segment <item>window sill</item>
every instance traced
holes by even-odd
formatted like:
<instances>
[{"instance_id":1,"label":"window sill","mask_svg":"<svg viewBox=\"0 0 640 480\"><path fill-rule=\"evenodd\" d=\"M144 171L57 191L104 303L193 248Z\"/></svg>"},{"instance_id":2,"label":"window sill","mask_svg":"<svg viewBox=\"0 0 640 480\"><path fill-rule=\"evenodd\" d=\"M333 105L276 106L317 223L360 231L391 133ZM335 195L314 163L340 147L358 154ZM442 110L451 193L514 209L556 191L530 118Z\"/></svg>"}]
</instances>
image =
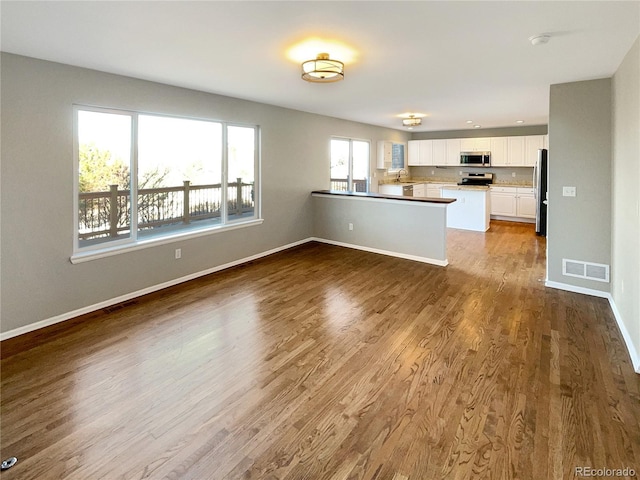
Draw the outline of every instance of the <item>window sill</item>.
<instances>
[{"instance_id":1,"label":"window sill","mask_svg":"<svg viewBox=\"0 0 640 480\"><path fill-rule=\"evenodd\" d=\"M130 243L123 245L113 246L95 250L74 253L70 258L71 264L77 264L125 253L177 242L200 237L253 226L260 225L264 222L264 219L255 219L240 223L215 226L193 232L186 232L165 237L160 237L141 240L134 243Z\"/></svg>"}]
</instances>

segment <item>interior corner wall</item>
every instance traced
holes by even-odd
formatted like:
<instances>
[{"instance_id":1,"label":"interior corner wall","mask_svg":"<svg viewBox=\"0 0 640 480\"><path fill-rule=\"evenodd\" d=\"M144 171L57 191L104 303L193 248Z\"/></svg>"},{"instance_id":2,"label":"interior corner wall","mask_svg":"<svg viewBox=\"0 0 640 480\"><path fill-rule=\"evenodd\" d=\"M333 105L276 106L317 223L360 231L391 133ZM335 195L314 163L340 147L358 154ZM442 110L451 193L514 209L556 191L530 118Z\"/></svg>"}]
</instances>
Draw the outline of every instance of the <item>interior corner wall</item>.
<instances>
[{"instance_id":1,"label":"interior corner wall","mask_svg":"<svg viewBox=\"0 0 640 480\"><path fill-rule=\"evenodd\" d=\"M612 180L612 295L619 317L628 333L628 339L635 349L636 363L640 357L640 182L640 36L624 59L613 78L613 157Z\"/></svg>"},{"instance_id":2,"label":"interior corner wall","mask_svg":"<svg viewBox=\"0 0 640 480\"><path fill-rule=\"evenodd\" d=\"M606 292L610 292L610 284L602 282L562 275L562 260L567 259L611 265L611 78L594 80L551 85L550 92L549 127L549 159L547 257L547 281L584 289ZM563 197L563 189L566 185L576 187L576 197Z\"/></svg>"},{"instance_id":3,"label":"interior corner wall","mask_svg":"<svg viewBox=\"0 0 640 480\"><path fill-rule=\"evenodd\" d=\"M211 269L313 237L311 190L330 188L329 139L333 135L371 140L371 172L375 171L376 144L379 140L408 141L408 133L228 97L9 54L1 53L1 201L0 334L27 329L31 325ZM90 105L259 125L261 129L262 225L219 233L129 252L74 265L70 263L74 238L73 185L73 108L74 104ZM174 248L182 248L182 259L174 260Z\"/></svg>"}]
</instances>

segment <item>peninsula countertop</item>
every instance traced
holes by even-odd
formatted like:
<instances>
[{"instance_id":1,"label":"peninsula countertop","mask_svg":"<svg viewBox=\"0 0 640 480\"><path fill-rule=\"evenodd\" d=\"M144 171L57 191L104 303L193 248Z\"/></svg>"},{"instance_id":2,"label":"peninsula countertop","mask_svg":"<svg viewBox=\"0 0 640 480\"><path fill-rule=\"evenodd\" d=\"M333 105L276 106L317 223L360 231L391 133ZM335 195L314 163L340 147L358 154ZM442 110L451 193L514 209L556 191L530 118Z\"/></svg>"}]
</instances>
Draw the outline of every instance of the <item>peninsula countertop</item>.
<instances>
[{"instance_id":1,"label":"peninsula countertop","mask_svg":"<svg viewBox=\"0 0 640 480\"><path fill-rule=\"evenodd\" d=\"M353 197L383 199L403 201L426 203L449 204L457 200L454 198L442 198L420 197L416 197L392 195L374 193L328 190L317 190L310 192L313 194L329 195Z\"/></svg>"}]
</instances>

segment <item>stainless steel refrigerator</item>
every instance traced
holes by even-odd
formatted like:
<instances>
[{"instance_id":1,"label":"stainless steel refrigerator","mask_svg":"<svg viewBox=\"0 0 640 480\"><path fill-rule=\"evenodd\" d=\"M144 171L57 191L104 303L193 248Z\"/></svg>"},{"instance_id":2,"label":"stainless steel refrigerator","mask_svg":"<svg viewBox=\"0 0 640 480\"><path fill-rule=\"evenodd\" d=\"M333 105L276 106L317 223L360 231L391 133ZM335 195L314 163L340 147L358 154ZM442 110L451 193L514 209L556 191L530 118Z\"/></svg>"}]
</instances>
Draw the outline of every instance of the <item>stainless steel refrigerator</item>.
<instances>
[{"instance_id":1,"label":"stainless steel refrigerator","mask_svg":"<svg viewBox=\"0 0 640 480\"><path fill-rule=\"evenodd\" d=\"M546 236L547 228L548 182L548 152L545 148L538 150L538 158L534 169L533 178L534 193L536 204L536 234L542 236Z\"/></svg>"}]
</instances>

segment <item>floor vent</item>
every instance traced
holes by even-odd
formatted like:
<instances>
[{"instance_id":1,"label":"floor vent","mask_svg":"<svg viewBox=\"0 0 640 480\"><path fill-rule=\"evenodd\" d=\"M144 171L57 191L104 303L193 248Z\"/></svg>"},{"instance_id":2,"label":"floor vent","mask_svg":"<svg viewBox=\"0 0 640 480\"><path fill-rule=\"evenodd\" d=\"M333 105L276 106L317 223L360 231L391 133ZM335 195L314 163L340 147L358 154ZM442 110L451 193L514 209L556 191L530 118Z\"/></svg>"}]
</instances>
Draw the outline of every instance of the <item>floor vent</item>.
<instances>
[{"instance_id":1,"label":"floor vent","mask_svg":"<svg viewBox=\"0 0 640 480\"><path fill-rule=\"evenodd\" d=\"M604 282L609 282L609 265L599 264L580 261L567 259L562 259L562 271L563 275Z\"/></svg>"}]
</instances>

